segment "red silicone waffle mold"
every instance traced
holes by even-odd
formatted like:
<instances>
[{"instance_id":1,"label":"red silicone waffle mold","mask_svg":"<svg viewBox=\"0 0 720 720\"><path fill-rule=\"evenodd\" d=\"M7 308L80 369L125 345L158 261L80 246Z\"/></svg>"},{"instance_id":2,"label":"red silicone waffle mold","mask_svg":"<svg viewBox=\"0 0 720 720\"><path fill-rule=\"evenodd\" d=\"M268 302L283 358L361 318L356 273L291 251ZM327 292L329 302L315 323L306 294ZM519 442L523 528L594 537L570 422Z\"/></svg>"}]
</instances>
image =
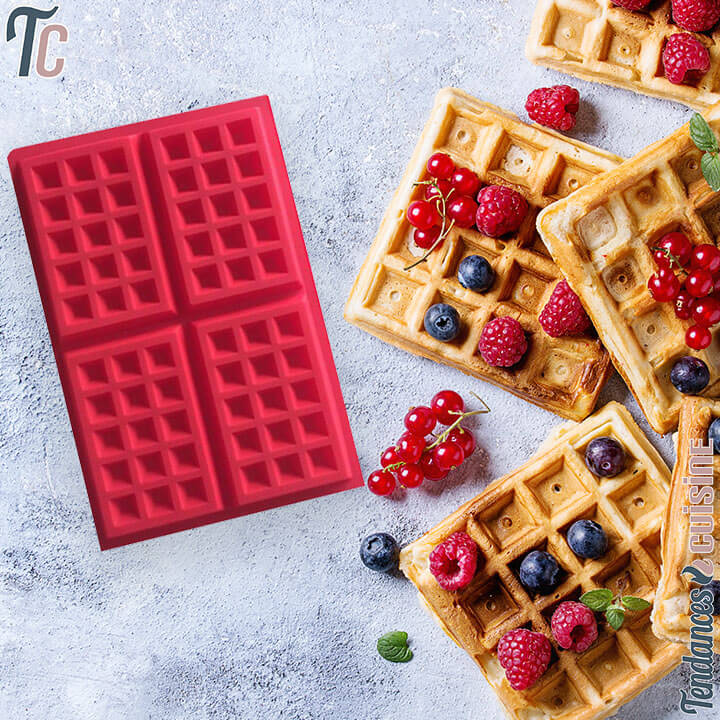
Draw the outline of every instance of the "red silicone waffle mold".
<instances>
[{"instance_id":1,"label":"red silicone waffle mold","mask_svg":"<svg viewBox=\"0 0 720 720\"><path fill-rule=\"evenodd\" d=\"M15 150L9 161L100 541L107 548L361 485L362 479L268 98L258 98Z\"/></svg>"}]
</instances>

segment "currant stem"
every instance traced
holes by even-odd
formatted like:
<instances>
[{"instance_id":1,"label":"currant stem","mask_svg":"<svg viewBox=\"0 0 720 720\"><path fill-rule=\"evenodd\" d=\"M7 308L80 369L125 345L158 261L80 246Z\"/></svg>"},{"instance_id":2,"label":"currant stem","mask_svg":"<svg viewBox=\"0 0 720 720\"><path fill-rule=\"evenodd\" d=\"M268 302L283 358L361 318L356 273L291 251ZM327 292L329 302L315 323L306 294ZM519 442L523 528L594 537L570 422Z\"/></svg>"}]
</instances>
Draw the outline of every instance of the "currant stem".
<instances>
[{"instance_id":1,"label":"currant stem","mask_svg":"<svg viewBox=\"0 0 720 720\"><path fill-rule=\"evenodd\" d=\"M658 247L652 247L653 252L658 251L662 252L670 261L671 265L675 264L684 274L689 274L685 267L681 263L678 258L667 249Z\"/></svg>"},{"instance_id":2,"label":"currant stem","mask_svg":"<svg viewBox=\"0 0 720 720\"><path fill-rule=\"evenodd\" d=\"M423 456L427 452L435 447L445 440L449 433L459 425L461 421L467 417L491 412L490 408L484 400L471 390L470 394L483 404L483 409L465 412L449 411L449 414L458 415L457 419L440 434L433 443L427 446L423 452ZM393 471L407 464L404 460L390 465L382 469L386 471Z\"/></svg>"},{"instance_id":3,"label":"currant stem","mask_svg":"<svg viewBox=\"0 0 720 720\"><path fill-rule=\"evenodd\" d=\"M457 419L440 434L432 444L426 447L426 451L435 447L444 441L450 433L453 430L467 417L473 416L481 414L486 414L490 412L489 408L483 400L473 393L470 393L484 404L484 409L459 413L457 412L450 411L450 414L458 415Z\"/></svg>"},{"instance_id":4,"label":"currant stem","mask_svg":"<svg viewBox=\"0 0 720 720\"><path fill-rule=\"evenodd\" d=\"M441 191L437 182L434 178L428 181L421 181L414 183L414 186L423 185L430 185L436 188L437 192L435 199L437 208L442 218L441 230L437 239L421 258L403 269L408 271L421 264L426 261L432 253L444 240L453 228L456 222L452 220L446 230L446 224L447 220L446 213L446 204L453 192L454 188L450 189L446 197Z\"/></svg>"},{"instance_id":5,"label":"currant stem","mask_svg":"<svg viewBox=\"0 0 720 720\"><path fill-rule=\"evenodd\" d=\"M470 395L472 396L482 404L484 408L486 413L488 413L491 411L489 407L485 401L478 395L473 391L470 391Z\"/></svg>"}]
</instances>

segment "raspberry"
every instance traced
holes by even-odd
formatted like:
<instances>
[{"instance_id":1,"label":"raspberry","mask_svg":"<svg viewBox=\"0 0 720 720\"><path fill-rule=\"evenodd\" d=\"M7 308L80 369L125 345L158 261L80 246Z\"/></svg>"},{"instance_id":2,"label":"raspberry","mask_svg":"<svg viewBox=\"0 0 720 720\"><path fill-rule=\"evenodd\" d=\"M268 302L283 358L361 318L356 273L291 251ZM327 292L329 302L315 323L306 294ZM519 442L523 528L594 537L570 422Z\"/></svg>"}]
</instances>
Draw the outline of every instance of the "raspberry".
<instances>
[{"instance_id":1,"label":"raspberry","mask_svg":"<svg viewBox=\"0 0 720 720\"><path fill-rule=\"evenodd\" d=\"M594 613L585 605L578 602L567 601L560 604L552 615L551 624L552 633L554 638L562 648L572 650L579 653L586 651L598 637L598 629Z\"/></svg>"},{"instance_id":2,"label":"raspberry","mask_svg":"<svg viewBox=\"0 0 720 720\"><path fill-rule=\"evenodd\" d=\"M710 29L717 23L720 18L720 0L672 0L672 13L673 21L679 26L685 30L696 32L702 32Z\"/></svg>"},{"instance_id":3,"label":"raspberry","mask_svg":"<svg viewBox=\"0 0 720 720\"><path fill-rule=\"evenodd\" d=\"M445 590L453 591L463 588L471 582L477 567L477 546L470 536L464 532L455 532L443 542L435 547L429 556L430 570L440 586Z\"/></svg>"},{"instance_id":4,"label":"raspberry","mask_svg":"<svg viewBox=\"0 0 720 720\"><path fill-rule=\"evenodd\" d=\"M708 50L693 36L687 33L679 33L673 35L668 39L662 54L665 76L672 84L682 84L688 72L697 71L701 73L707 72L710 66L710 56Z\"/></svg>"},{"instance_id":5,"label":"raspberry","mask_svg":"<svg viewBox=\"0 0 720 720\"><path fill-rule=\"evenodd\" d=\"M516 690L524 690L532 686L546 672L551 656L551 642L542 634L521 628L505 633L498 644L497 654L500 664L505 670L506 677L511 687Z\"/></svg>"},{"instance_id":6,"label":"raspberry","mask_svg":"<svg viewBox=\"0 0 720 720\"><path fill-rule=\"evenodd\" d=\"M578 297L571 289L566 281L562 280L555 287L547 303L539 315L539 321L545 332L552 337L557 337L580 334L588 329L590 325L590 321Z\"/></svg>"},{"instance_id":7,"label":"raspberry","mask_svg":"<svg viewBox=\"0 0 720 720\"><path fill-rule=\"evenodd\" d=\"M477 199L479 206L475 217L479 231L491 237L498 237L517 230L528 213L528 204L524 197L516 191L505 186L491 185L480 190Z\"/></svg>"},{"instance_id":8,"label":"raspberry","mask_svg":"<svg viewBox=\"0 0 720 720\"><path fill-rule=\"evenodd\" d=\"M650 3L650 0L612 0L613 4L624 8L630 10L635 11L643 9Z\"/></svg>"},{"instance_id":9,"label":"raspberry","mask_svg":"<svg viewBox=\"0 0 720 720\"><path fill-rule=\"evenodd\" d=\"M567 131L574 127L576 120L575 116L579 108L579 94L577 90L567 85L560 85L533 90L528 97L525 107L530 118L541 125L558 130Z\"/></svg>"},{"instance_id":10,"label":"raspberry","mask_svg":"<svg viewBox=\"0 0 720 720\"><path fill-rule=\"evenodd\" d=\"M487 364L494 367L509 367L516 364L522 357L527 349L527 340L524 332L518 321L513 318L505 316L495 318L487 323L483 328L478 346L481 355Z\"/></svg>"}]
</instances>

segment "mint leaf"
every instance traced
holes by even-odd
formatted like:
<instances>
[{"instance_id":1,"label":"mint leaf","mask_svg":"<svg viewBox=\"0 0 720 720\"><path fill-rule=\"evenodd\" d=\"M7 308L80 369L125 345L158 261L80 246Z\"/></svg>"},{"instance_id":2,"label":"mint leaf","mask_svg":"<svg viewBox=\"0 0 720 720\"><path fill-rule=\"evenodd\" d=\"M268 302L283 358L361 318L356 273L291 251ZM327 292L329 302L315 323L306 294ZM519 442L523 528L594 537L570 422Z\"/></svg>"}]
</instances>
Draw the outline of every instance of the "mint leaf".
<instances>
[{"instance_id":1,"label":"mint leaf","mask_svg":"<svg viewBox=\"0 0 720 720\"><path fill-rule=\"evenodd\" d=\"M720 158L717 154L705 153L701 159L701 165L702 173L712 190L716 192L720 190Z\"/></svg>"},{"instance_id":2,"label":"mint leaf","mask_svg":"<svg viewBox=\"0 0 720 720\"><path fill-rule=\"evenodd\" d=\"M391 662L398 663L405 663L412 659L413 654L407 644L408 636L406 632L398 631L394 631L386 634L379 638L377 642L377 649L380 655L385 659Z\"/></svg>"},{"instance_id":3,"label":"mint leaf","mask_svg":"<svg viewBox=\"0 0 720 720\"><path fill-rule=\"evenodd\" d=\"M581 596L580 601L592 610L600 612L608 608L613 598L613 594L611 590L607 589L596 589L585 593Z\"/></svg>"},{"instance_id":4,"label":"mint leaf","mask_svg":"<svg viewBox=\"0 0 720 720\"><path fill-rule=\"evenodd\" d=\"M631 611L641 611L651 607L651 603L643 599L632 596L623 596L621 599L622 605L626 608Z\"/></svg>"},{"instance_id":5,"label":"mint leaf","mask_svg":"<svg viewBox=\"0 0 720 720\"><path fill-rule=\"evenodd\" d=\"M719 152L717 139L712 129L702 115L695 113L691 119L690 124L690 135L692 140L696 147L704 152Z\"/></svg>"},{"instance_id":6,"label":"mint leaf","mask_svg":"<svg viewBox=\"0 0 720 720\"><path fill-rule=\"evenodd\" d=\"M622 627L625 616L624 610L620 607L613 605L606 610L606 619L613 629L617 631Z\"/></svg>"}]
</instances>

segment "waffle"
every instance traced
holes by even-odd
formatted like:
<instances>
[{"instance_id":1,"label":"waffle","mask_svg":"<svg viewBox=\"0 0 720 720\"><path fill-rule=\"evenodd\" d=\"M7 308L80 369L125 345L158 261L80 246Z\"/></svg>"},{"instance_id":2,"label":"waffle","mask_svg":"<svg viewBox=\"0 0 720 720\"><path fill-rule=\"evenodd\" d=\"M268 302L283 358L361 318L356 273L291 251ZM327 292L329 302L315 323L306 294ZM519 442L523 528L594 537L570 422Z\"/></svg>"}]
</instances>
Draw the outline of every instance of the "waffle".
<instances>
[{"instance_id":1,"label":"waffle","mask_svg":"<svg viewBox=\"0 0 720 720\"><path fill-rule=\"evenodd\" d=\"M475 660L512 719L524 720L563 716L568 720L595 720L615 713L618 707L660 679L679 663L683 646L657 639L651 630L649 612L628 615L622 628L616 632L603 621L597 641L582 655L554 648L549 669L531 689L521 692L510 689L496 656L496 645L506 632L524 626L550 636L550 617L560 601L575 600L584 592L601 586L616 589L620 579L630 580L624 592L651 600L660 574L660 528L671 476L663 461L623 407L613 401L581 424L570 423L557 430L525 465L496 481L418 540L402 550L400 568L419 589L421 601L448 635ZM429 571L429 554L435 546L456 531L466 531L480 547L479 568L471 584L455 594L443 590ZM531 550L545 548L555 556L567 575L553 595L530 597L515 574L522 558ZM598 479L585 467L583 453L589 441L598 436L613 436L624 445L629 459L626 469L613 479ZM563 537L571 524L579 518L596 519L607 532L611 546L605 556L595 561L576 558Z\"/></svg>"},{"instance_id":2,"label":"waffle","mask_svg":"<svg viewBox=\"0 0 720 720\"><path fill-rule=\"evenodd\" d=\"M714 419L720 417L720 401L697 398L688 398L683 401L680 418L677 459L671 484L670 501L665 513L664 528L673 528L672 535L664 531L662 541L662 573L652 614L652 626L656 635L665 639L690 645L689 591L691 586L686 577L681 575L681 570L700 556L690 551L689 545L690 527L689 516L682 511L682 507L688 504L688 486L683 484L683 477L689 476L690 441L695 440L707 441L708 427ZM720 577L720 457L714 454L712 463L715 492L714 520L715 524L713 535L716 544L713 556L703 556L711 559L715 567L715 579ZM720 652L720 616L714 619L715 652Z\"/></svg>"},{"instance_id":3,"label":"waffle","mask_svg":"<svg viewBox=\"0 0 720 720\"><path fill-rule=\"evenodd\" d=\"M720 30L694 35L709 49L711 60L710 70L695 81L680 85L672 84L665 78L661 55L668 37L683 30L671 21L671 0L651 3L649 12L633 12L614 5L610 0L539 0L526 46L526 55L533 62L591 81L596 81L664 99L673 100L703 110L720 101Z\"/></svg>"},{"instance_id":4,"label":"waffle","mask_svg":"<svg viewBox=\"0 0 720 720\"><path fill-rule=\"evenodd\" d=\"M620 158L538 127L524 124L514 116L451 88L439 92L432 113L405 173L385 215L378 234L357 277L345 309L346 320L400 348L458 368L464 372L496 384L533 403L571 419L582 419L591 412L610 368L609 357L595 337L586 336L552 339L541 330L537 317L561 275L538 236L533 224L537 211L620 163ZM413 254L412 229L404 213L411 201L422 196L423 188L412 185L426 177L426 161L435 150L450 154L459 166L472 168L484 183L503 184L515 188L527 198L532 209L516 235L499 239L488 238L475 230L453 229L440 249L435 250L428 261L407 272L403 269L418 258ZM487 320L509 314L518 320L528 335L529 349L521 363L509 370L487 366L477 351L480 334ZM440 343L425 332L422 321L429 306L440 301L453 305L462 319L464 332L452 343ZM483 295L463 288L455 278L459 262L469 254L483 254L498 275L493 288Z\"/></svg>"},{"instance_id":5,"label":"waffle","mask_svg":"<svg viewBox=\"0 0 720 720\"><path fill-rule=\"evenodd\" d=\"M702 358L708 365L711 377L703 395L712 397L720 394L720 350L715 329L712 344L702 352L691 351L683 341L689 322L675 317L672 303L657 303L647 290L647 280L657 269L650 250L657 240L669 231L682 230L693 243L713 243L720 232L720 194L712 192L702 176L700 168L701 153L694 147L686 125L666 139L652 145L614 171L544 211L538 218L538 228L546 244L571 286L580 297L616 367L634 394L652 427L661 434L676 428L682 396L669 381L670 371L678 357L691 354ZM720 127L720 105L706 115L717 132Z\"/></svg>"}]
</instances>

